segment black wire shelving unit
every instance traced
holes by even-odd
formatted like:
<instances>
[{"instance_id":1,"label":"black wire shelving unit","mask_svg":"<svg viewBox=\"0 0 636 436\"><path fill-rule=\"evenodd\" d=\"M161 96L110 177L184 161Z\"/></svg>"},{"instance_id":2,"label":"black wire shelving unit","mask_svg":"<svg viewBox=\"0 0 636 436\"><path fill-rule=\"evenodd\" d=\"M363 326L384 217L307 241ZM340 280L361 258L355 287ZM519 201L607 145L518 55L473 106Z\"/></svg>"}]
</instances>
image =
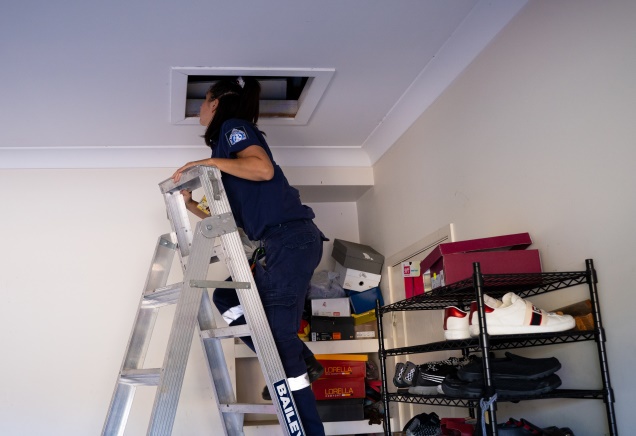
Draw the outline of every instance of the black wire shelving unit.
<instances>
[{"instance_id":1,"label":"black wire shelving unit","mask_svg":"<svg viewBox=\"0 0 636 436\"><path fill-rule=\"evenodd\" d=\"M586 271L521 274L482 274L479 263L473 263L473 276L465 280L407 299L383 306L377 305L376 312L378 326L379 354L383 387L382 398L385 412L384 429L386 436L391 434L390 412L389 403L396 402L461 407L466 407L474 410L480 407L480 400L489 401L495 393L490 371L490 351L594 340L597 346L602 383L602 390L557 389L539 396L525 397L499 397L488 406L490 432L497 436L496 402L515 402L550 398L587 399L603 400L605 404L609 434L618 435L614 406L614 397L610 380L605 343L605 334L602 324L598 295L596 272L591 259L586 259ZM494 298L499 298L511 291L523 298L576 286L587 283L589 289L595 328L589 331L571 331L555 333L488 336L485 320L483 297L485 293ZM418 395L389 391L386 373L386 357L423 353L445 350L463 350L464 354L475 352L481 353L484 366L484 390L482 398L457 398L441 395ZM477 302L481 334L477 337L464 340L450 340L390 349L385 349L382 316L390 312L405 311L440 310L453 305L467 310L473 301Z\"/></svg>"}]
</instances>

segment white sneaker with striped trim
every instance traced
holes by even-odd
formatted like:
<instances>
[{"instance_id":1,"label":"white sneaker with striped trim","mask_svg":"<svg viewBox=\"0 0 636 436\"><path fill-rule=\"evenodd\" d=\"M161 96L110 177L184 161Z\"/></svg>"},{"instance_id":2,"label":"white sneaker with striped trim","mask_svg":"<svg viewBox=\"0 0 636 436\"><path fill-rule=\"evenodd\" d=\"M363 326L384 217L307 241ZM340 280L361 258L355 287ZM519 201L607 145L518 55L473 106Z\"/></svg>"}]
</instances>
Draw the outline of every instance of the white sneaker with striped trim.
<instances>
[{"instance_id":1,"label":"white sneaker with striped trim","mask_svg":"<svg viewBox=\"0 0 636 436\"><path fill-rule=\"evenodd\" d=\"M469 339L471 336L469 328L470 322L473 312L477 311L477 303L473 301L470 307L470 311L464 311L455 306L449 306L444 309L444 321L443 326L445 339L450 340L458 340ZM488 295L484 295L484 303L493 308L497 308L502 305L502 301L489 297Z\"/></svg>"},{"instance_id":2,"label":"white sneaker with striped trim","mask_svg":"<svg viewBox=\"0 0 636 436\"><path fill-rule=\"evenodd\" d=\"M503 296L501 303L497 308L489 304L490 298L484 298L484 305L487 330L489 335L501 335L558 332L574 328L576 324L574 318L569 315L559 315L539 309L530 302L523 299L514 293L510 292ZM471 313L469 329L471 336L478 336L480 332L477 311Z\"/></svg>"},{"instance_id":3,"label":"white sneaker with striped trim","mask_svg":"<svg viewBox=\"0 0 636 436\"><path fill-rule=\"evenodd\" d=\"M444 320L443 325L445 340L458 340L470 338L469 327L469 312L462 310L455 306L447 306L444 311Z\"/></svg>"}]
</instances>

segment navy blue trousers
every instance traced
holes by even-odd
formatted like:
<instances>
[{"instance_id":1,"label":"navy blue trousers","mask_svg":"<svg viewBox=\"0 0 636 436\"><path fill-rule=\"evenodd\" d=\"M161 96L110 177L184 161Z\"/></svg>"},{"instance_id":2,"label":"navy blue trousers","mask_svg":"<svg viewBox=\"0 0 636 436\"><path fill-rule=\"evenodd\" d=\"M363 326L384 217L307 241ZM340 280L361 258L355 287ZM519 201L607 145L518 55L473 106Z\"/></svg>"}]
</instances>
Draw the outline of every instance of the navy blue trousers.
<instances>
[{"instance_id":1,"label":"navy blue trousers","mask_svg":"<svg viewBox=\"0 0 636 436\"><path fill-rule=\"evenodd\" d=\"M300 377L308 371L304 359L314 355L297 335L311 278L322 257L324 236L311 220L298 220L276 226L268 229L261 241L265 251L265 266L257 263L254 270L254 277L283 366L288 378ZM293 392L294 400L306 434L310 436L324 436L324 429L317 411L315 397L309 386ZM235 289L216 289L213 294L213 301L222 314L231 308L240 304ZM244 316L233 321L231 325L245 324ZM254 349L250 338L242 338L250 348ZM272 397L276 400L273 392Z\"/></svg>"}]
</instances>

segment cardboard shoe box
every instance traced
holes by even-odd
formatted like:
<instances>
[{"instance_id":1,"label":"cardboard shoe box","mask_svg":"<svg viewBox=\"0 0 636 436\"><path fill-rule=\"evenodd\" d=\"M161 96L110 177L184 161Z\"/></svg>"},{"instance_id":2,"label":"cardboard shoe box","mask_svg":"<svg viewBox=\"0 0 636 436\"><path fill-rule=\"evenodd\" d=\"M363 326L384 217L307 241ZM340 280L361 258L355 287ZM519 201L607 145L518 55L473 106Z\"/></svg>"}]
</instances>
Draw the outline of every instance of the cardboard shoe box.
<instances>
[{"instance_id":1,"label":"cardboard shoe box","mask_svg":"<svg viewBox=\"0 0 636 436\"><path fill-rule=\"evenodd\" d=\"M353 399L324 400L316 401L319 416L323 422L355 421L364 419L364 399L360 398L355 398Z\"/></svg>"},{"instance_id":2,"label":"cardboard shoe box","mask_svg":"<svg viewBox=\"0 0 636 436\"><path fill-rule=\"evenodd\" d=\"M324 368L324 372L321 378L348 377L366 377L366 361L360 360L335 360L331 359L327 360L316 358Z\"/></svg>"},{"instance_id":3,"label":"cardboard shoe box","mask_svg":"<svg viewBox=\"0 0 636 436\"><path fill-rule=\"evenodd\" d=\"M338 282L342 287L344 289L356 291L362 291L376 287L377 287L381 279L381 275L363 271L347 268L336 261L335 271L338 275Z\"/></svg>"},{"instance_id":4,"label":"cardboard shoe box","mask_svg":"<svg viewBox=\"0 0 636 436\"><path fill-rule=\"evenodd\" d=\"M430 272L432 288L449 285L473 276L473 262L479 262L483 274L536 273L542 272L541 264L538 250L526 250L532 241L528 233L507 235L439 244L420 264L421 273Z\"/></svg>"},{"instance_id":5,"label":"cardboard shoe box","mask_svg":"<svg viewBox=\"0 0 636 436\"><path fill-rule=\"evenodd\" d=\"M354 325L358 325L372 322L376 322L377 319L375 313L375 307L374 309L358 314L353 314L351 315L354 320Z\"/></svg>"},{"instance_id":6,"label":"cardboard shoe box","mask_svg":"<svg viewBox=\"0 0 636 436\"><path fill-rule=\"evenodd\" d=\"M349 291L347 292L351 305L352 310L354 314L361 314L376 309L376 300L379 300L380 306L384 305L382 294L379 286L362 292Z\"/></svg>"},{"instance_id":7,"label":"cardboard shoe box","mask_svg":"<svg viewBox=\"0 0 636 436\"><path fill-rule=\"evenodd\" d=\"M311 388L317 400L341 399L356 398L365 398L366 392L364 377L333 377L331 378L322 378L317 380L312 383Z\"/></svg>"},{"instance_id":8,"label":"cardboard shoe box","mask_svg":"<svg viewBox=\"0 0 636 436\"><path fill-rule=\"evenodd\" d=\"M347 268L369 272L375 274L381 274L384 258L382 255L369 246L339 239L335 239L332 252L332 256L338 263Z\"/></svg>"},{"instance_id":9,"label":"cardboard shoe box","mask_svg":"<svg viewBox=\"0 0 636 436\"><path fill-rule=\"evenodd\" d=\"M351 314L349 299L347 298L330 298L328 299L315 299L311 300L312 316L344 317L349 317Z\"/></svg>"},{"instance_id":10,"label":"cardboard shoe box","mask_svg":"<svg viewBox=\"0 0 636 436\"><path fill-rule=\"evenodd\" d=\"M332 317L312 316L310 325L311 331L310 336L312 341L341 340L353 340L355 337L354 321L352 317Z\"/></svg>"},{"instance_id":11,"label":"cardboard shoe box","mask_svg":"<svg viewBox=\"0 0 636 436\"><path fill-rule=\"evenodd\" d=\"M371 322L354 325L355 339L374 339L378 337L377 324L376 320Z\"/></svg>"}]
</instances>

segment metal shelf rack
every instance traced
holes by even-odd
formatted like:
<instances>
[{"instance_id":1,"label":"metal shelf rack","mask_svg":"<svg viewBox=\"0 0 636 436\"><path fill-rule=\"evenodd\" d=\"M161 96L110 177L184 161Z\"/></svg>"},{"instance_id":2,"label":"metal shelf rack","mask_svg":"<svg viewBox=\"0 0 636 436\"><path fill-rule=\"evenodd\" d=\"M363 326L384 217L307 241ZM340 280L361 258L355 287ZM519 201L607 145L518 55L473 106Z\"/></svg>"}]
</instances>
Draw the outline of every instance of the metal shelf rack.
<instances>
[{"instance_id":1,"label":"metal shelf rack","mask_svg":"<svg viewBox=\"0 0 636 436\"><path fill-rule=\"evenodd\" d=\"M586 259L586 271L521 274L482 274L479 263L473 263L473 276L465 280L407 299L383 306L377 305L376 312L378 327L379 355L383 385L382 393L385 412L384 429L386 436L391 434L389 402L397 402L462 407L477 409L482 399L488 401L495 393L494 381L491 377L489 351L592 340L596 341L603 388L599 390L558 389L541 396L497 398L498 402L507 401L514 402L539 399L556 398L602 399L605 403L608 426L611 435L618 435L614 409L614 398L611 386L605 346L605 334L602 323L598 297L597 276L591 259ZM485 293L497 299L509 292L514 292L523 298L576 286L587 283L589 289L595 328L591 331L571 331L545 334L488 336L483 298ZM389 392L386 368L386 358L390 356L424 353L444 350L463 350L464 354L475 352L481 353L484 367L484 390L482 398L453 398L442 395L418 395ZM391 312L402 311L440 310L450 305L466 309L473 301L477 302L481 334L477 337L465 340L453 340L388 349L384 345L383 315ZM493 435L497 434L496 404L491 402L488 410L490 430Z\"/></svg>"}]
</instances>

